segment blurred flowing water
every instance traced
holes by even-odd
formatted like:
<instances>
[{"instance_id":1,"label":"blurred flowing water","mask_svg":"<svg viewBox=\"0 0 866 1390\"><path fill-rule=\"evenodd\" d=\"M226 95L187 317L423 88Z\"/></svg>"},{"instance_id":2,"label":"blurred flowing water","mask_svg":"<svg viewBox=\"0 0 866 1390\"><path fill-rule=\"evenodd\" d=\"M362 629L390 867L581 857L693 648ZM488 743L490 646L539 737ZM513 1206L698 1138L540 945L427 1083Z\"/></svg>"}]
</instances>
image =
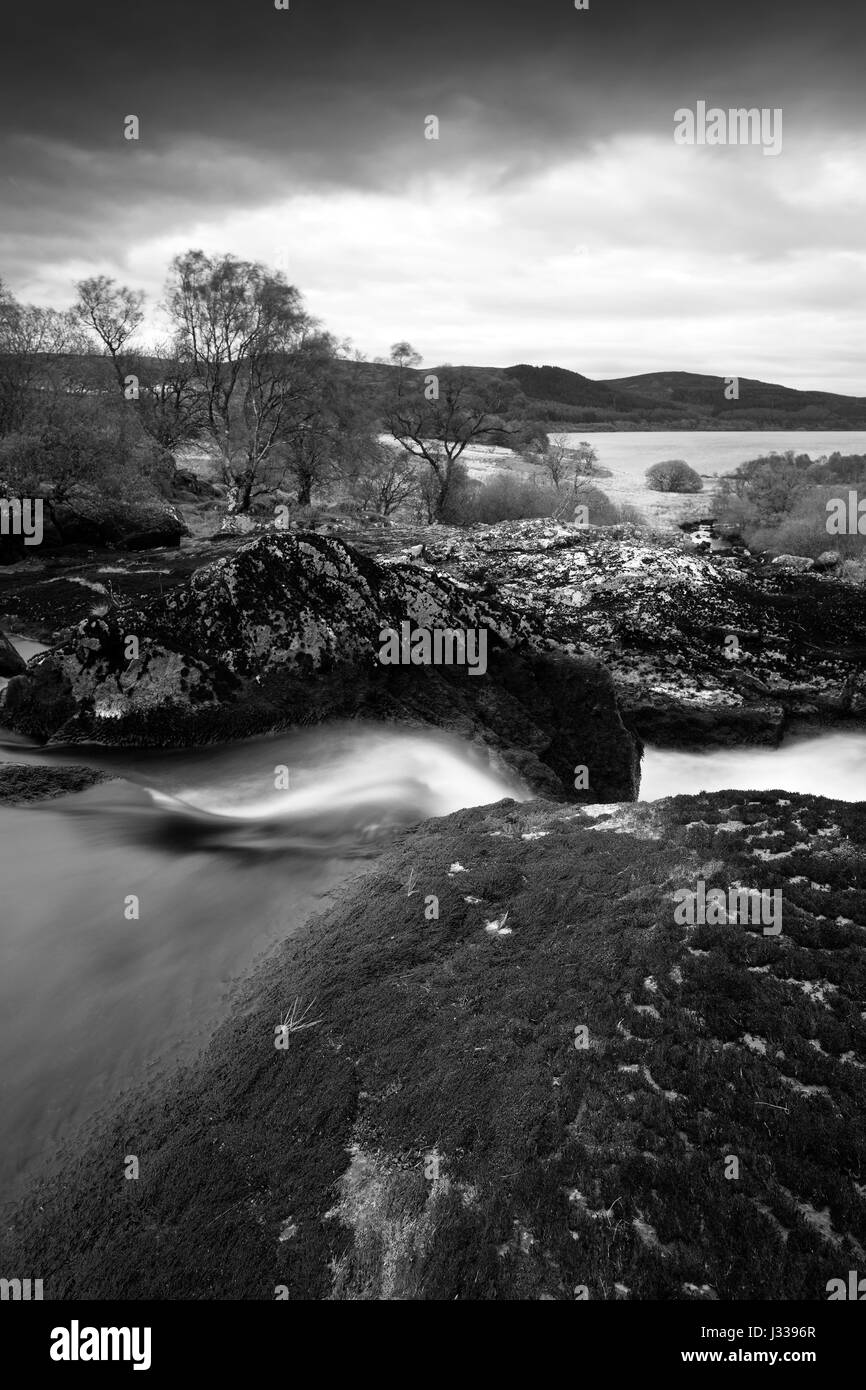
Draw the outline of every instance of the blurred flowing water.
<instances>
[{"instance_id":1,"label":"blurred flowing water","mask_svg":"<svg viewBox=\"0 0 866 1390\"><path fill-rule=\"evenodd\" d=\"M462 808L528 794L520 783L470 744L443 735L351 723L190 752L156 753L88 748L42 751L10 736L0 748L0 761L54 765L73 762L98 767L121 779L58 800L0 809L0 1172L5 1189L34 1161L50 1157L54 1145L126 1085L196 1054L229 1004L231 982L244 973L260 953L287 936L403 827ZM125 904L133 894L139 899L139 920L127 920Z\"/></svg>"}]
</instances>

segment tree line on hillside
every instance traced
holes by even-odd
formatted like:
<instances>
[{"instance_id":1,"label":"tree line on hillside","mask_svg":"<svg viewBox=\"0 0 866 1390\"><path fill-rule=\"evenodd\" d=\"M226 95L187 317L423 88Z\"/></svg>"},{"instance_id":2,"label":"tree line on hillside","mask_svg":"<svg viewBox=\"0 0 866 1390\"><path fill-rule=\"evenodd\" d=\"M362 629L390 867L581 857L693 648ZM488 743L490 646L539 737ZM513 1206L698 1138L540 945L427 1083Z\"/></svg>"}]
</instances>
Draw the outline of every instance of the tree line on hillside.
<instances>
[{"instance_id":1,"label":"tree line on hillside","mask_svg":"<svg viewBox=\"0 0 866 1390\"><path fill-rule=\"evenodd\" d=\"M445 366L422 372L418 353L406 342L395 343L388 359L368 363L328 332L307 310L301 294L283 275L255 262L190 250L172 260L162 305L170 330L165 342L142 343L146 301L141 293L102 275L79 281L73 306L65 311L22 304L0 283L0 496L32 495L69 503L80 490L119 497L170 495L177 451L188 445L203 445L217 464L228 514L250 513L288 497L297 510L335 494L362 510L386 516L402 509L428 521L498 519L494 511L534 516L562 511L582 483L591 468L584 449L570 451L535 422L520 386L500 372ZM509 448L533 464L531 478L496 480L485 489L471 483L463 460L468 447L480 444Z\"/></svg>"}]
</instances>

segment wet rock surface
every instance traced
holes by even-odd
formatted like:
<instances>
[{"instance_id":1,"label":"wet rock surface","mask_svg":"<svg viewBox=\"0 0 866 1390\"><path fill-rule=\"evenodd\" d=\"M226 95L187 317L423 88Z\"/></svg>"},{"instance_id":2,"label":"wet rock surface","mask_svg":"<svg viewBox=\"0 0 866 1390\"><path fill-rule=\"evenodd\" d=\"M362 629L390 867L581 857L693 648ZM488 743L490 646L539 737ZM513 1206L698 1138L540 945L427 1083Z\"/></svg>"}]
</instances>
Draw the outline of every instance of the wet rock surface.
<instances>
[{"instance_id":1,"label":"wet rock surface","mask_svg":"<svg viewBox=\"0 0 866 1390\"><path fill-rule=\"evenodd\" d=\"M792 794L724 792L637 805L584 808L505 802L420 825L343 891L339 901L264 962L202 1058L166 1089L126 1102L87 1140L70 1145L58 1176L37 1185L4 1223L4 1266L41 1271L47 1298L329 1299L826 1299L827 1281L863 1265L866 1242L866 1030L862 1010L866 979L865 807ZM782 892L782 933L771 937L752 924L678 925L674 894L699 882ZM119 1181L119 1154L144 1154L138 1182ZM293 1005L308 1024L275 1040Z\"/></svg>"}]
</instances>

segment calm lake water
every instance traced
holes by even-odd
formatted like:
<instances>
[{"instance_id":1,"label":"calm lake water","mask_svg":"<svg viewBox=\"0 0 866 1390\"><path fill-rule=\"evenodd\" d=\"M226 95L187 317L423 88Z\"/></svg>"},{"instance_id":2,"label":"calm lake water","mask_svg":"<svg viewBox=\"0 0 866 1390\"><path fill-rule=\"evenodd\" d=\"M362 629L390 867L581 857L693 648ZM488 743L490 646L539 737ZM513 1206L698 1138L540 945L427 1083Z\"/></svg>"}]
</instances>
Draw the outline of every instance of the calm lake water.
<instances>
[{"instance_id":1,"label":"calm lake water","mask_svg":"<svg viewBox=\"0 0 866 1390\"><path fill-rule=\"evenodd\" d=\"M588 439L598 451L600 465L612 469L614 476L639 481L652 463L680 457L703 475L728 472L749 459L773 452L783 452L789 449L815 458L838 451L844 454L866 454L866 432L824 431L729 431L600 432L583 431L565 437L575 445L582 439Z\"/></svg>"}]
</instances>

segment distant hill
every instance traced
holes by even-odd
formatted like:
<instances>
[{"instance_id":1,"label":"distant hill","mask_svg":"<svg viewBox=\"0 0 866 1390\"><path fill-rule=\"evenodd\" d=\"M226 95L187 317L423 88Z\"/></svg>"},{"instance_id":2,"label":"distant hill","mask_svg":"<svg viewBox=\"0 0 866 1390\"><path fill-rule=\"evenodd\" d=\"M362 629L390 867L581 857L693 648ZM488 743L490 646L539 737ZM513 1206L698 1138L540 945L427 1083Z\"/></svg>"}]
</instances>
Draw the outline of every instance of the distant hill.
<instances>
[{"instance_id":1,"label":"distant hill","mask_svg":"<svg viewBox=\"0 0 866 1390\"><path fill-rule=\"evenodd\" d=\"M534 366L524 363L506 367L462 366L452 368L469 376L508 378L519 387L524 399L519 413L550 428L631 430L709 429L866 430L866 399L825 392L803 391L740 377L738 400L725 400L726 378L687 372L661 372L597 381L577 372L551 365ZM388 376L397 369L384 362L346 363L346 368L365 390L386 388ZM409 371L420 378L438 369L431 366Z\"/></svg>"},{"instance_id":2,"label":"distant hill","mask_svg":"<svg viewBox=\"0 0 866 1390\"><path fill-rule=\"evenodd\" d=\"M725 377L675 371L649 373L596 381L578 372L552 365L535 366L524 363L506 367L455 366L450 369L478 379L496 377L514 382L522 394L513 415L556 429L633 430L709 429L866 430L866 398L818 391L803 391L741 376L737 400L725 400ZM389 379L398 369L389 362L344 360L342 368L355 389L369 394L372 400L388 389ZM91 390L115 390L114 374L106 357L95 354L87 356L70 355L69 362ZM407 371L420 380L444 367L430 366ZM143 356L141 361L159 378L158 359Z\"/></svg>"},{"instance_id":3,"label":"distant hill","mask_svg":"<svg viewBox=\"0 0 866 1390\"><path fill-rule=\"evenodd\" d=\"M520 364L500 370L502 375L517 381L528 400L539 403L539 418L549 423L565 422L616 428L755 429L866 429L866 398L814 391L803 391L740 377L738 383L738 400L725 400L726 378L685 372L661 372L597 381L560 367Z\"/></svg>"}]
</instances>

